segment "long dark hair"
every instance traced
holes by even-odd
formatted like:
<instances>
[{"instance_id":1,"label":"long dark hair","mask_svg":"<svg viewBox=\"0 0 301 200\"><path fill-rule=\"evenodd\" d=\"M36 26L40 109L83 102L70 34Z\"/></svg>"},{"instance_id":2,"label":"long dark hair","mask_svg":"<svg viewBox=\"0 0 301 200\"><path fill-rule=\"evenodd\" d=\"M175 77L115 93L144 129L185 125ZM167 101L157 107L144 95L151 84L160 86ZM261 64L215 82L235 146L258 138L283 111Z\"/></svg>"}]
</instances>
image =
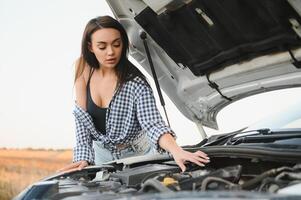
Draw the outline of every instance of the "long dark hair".
<instances>
[{"instance_id":1,"label":"long dark hair","mask_svg":"<svg viewBox=\"0 0 301 200\"><path fill-rule=\"evenodd\" d=\"M119 86L122 86L126 82L138 76L138 77L142 78L147 83L145 76L128 60L129 40L126 32L122 25L115 19L109 16L100 16L90 20L87 24L84 31L82 39L81 50L81 55L76 69L75 80L76 81L78 77L82 74L86 65L89 65L91 68L98 69L101 67L98 61L93 52L89 51L89 44L91 44L91 37L93 33L100 29L105 28L114 28L120 32L121 38L123 44L121 56L120 60L115 68L117 73Z\"/></svg>"}]
</instances>

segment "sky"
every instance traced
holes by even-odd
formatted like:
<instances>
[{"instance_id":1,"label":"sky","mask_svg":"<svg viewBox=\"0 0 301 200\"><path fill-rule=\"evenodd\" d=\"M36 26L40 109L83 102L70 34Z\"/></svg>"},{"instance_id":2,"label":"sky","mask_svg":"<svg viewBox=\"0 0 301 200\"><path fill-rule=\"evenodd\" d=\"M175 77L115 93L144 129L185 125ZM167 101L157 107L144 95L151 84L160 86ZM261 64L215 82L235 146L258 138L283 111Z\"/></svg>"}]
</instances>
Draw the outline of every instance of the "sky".
<instances>
[{"instance_id":1,"label":"sky","mask_svg":"<svg viewBox=\"0 0 301 200\"><path fill-rule=\"evenodd\" d=\"M0 107L0 147L29 147L38 148L42 147L53 148L71 148L74 143L74 127L72 111L74 103L73 84L74 62L80 53L81 36L85 26L89 19L101 15L112 15L105 1L99 0L80 1L62 0L30 0L26 1L8 0L0 0L0 22L1 26L0 37L0 90L1 94Z\"/></svg>"},{"instance_id":2,"label":"sky","mask_svg":"<svg viewBox=\"0 0 301 200\"><path fill-rule=\"evenodd\" d=\"M19 148L73 148L75 140L74 118L72 112L74 105L74 90L73 86L74 62L80 54L80 46L82 33L87 22L92 18L102 15L113 15L105 0L74 1L68 0L30 0L26 1L8 0L0 0L0 22L1 26L0 37L0 107L0 147ZM187 127L174 128L176 132L186 131L189 125L192 132L198 132L193 123L187 120L183 115L179 118L187 121ZM180 113L176 110L174 111L171 121L178 120ZM196 133L192 138L200 139L200 136ZM167 109L177 109L172 104ZM167 104L171 104L171 101L166 100ZM177 139L181 140L181 133ZM184 143L190 143L186 141L184 136Z\"/></svg>"},{"instance_id":3,"label":"sky","mask_svg":"<svg viewBox=\"0 0 301 200\"><path fill-rule=\"evenodd\" d=\"M74 90L73 86L74 62L80 54L80 46L82 33L87 22L92 18L102 15L113 15L104 0L73 1L69 0L32 0L23 1L11 0L0 0L0 22L1 26L0 39L0 147L17 148L73 148L75 140L75 134L74 119L72 113L74 106ZM165 95L166 108L170 118L171 126L178 136L177 142L181 145L195 143L201 140L195 125L182 115ZM254 105L254 98L234 107L229 107L218 117L218 121L223 121L219 124L226 131L241 127L251 122L255 118L243 119L238 115L248 102L250 106ZM274 109L266 95L261 96L267 104L261 108L267 113L271 113ZM260 113L250 110L251 115L258 119L260 118ZM279 99L279 95L275 94L268 97ZM287 92L286 97L297 92ZM214 131L206 129L211 135ZM158 98L157 100L158 106L160 107ZM234 117L236 121L233 127Z\"/></svg>"}]
</instances>

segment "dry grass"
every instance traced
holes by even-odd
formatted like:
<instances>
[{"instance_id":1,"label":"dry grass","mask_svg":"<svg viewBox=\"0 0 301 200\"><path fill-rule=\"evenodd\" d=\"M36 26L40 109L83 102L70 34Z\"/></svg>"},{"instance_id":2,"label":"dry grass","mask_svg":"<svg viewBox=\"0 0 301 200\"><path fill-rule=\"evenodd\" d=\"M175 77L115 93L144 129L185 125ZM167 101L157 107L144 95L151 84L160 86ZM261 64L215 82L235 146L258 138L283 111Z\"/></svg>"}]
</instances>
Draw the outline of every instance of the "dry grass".
<instances>
[{"instance_id":1,"label":"dry grass","mask_svg":"<svg viewBox=\"0 0 301 200\"><path fill-rule=\"evenodd\" d=\"M25 149L21 150L11 149L0 149L0 200L12 199L16 195L24 189L29 185L37 181L46 176L53 174L57 170L67 164L71 162L72 156L72 150L35 150Z\"/></svg>"}]
</instances>

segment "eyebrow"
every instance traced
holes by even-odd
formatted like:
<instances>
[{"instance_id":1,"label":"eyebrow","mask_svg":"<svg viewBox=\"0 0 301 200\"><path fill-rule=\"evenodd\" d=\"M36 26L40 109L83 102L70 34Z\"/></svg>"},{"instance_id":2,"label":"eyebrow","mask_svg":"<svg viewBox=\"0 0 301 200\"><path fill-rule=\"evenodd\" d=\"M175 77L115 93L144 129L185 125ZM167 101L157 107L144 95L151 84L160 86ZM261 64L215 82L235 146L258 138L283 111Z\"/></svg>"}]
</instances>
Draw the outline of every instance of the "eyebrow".
<instances>
[{"instance_id":1,"label":"eyebrow","mask_svg":"<svg viewBox=\"0 0 301 200\"><path fill-rule=\"evenodd\" d=\"M107 42L102 41L98 41L97 44L106 44ZM121 38L117 38L113 40L112 43L116 42L117 40L121 40Z\"/></svg>"}]
</instances>

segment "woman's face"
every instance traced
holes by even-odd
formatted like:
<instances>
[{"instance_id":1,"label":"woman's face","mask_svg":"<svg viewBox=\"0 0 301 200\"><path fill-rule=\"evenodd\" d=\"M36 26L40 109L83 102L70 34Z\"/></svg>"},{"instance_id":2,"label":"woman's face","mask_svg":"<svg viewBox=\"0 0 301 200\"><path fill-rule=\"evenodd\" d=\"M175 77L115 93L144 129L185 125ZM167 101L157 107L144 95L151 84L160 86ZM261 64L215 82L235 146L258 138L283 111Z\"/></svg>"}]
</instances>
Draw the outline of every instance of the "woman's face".
<instances>
[{"instance_id":1,"label":"woman's face","mask_svg":"<svg viewBox=\"0 0 301 200\"><path fill-rule=\"evenodd\" d=\"M91 42L90 51L94 53L101 67L112 68L116 66L120 59L122 51L122 45L123 47L121 36L119 31L115 29L111 28L104 28L98 30L91 35Z\"/></svg>"}]
</instances>

